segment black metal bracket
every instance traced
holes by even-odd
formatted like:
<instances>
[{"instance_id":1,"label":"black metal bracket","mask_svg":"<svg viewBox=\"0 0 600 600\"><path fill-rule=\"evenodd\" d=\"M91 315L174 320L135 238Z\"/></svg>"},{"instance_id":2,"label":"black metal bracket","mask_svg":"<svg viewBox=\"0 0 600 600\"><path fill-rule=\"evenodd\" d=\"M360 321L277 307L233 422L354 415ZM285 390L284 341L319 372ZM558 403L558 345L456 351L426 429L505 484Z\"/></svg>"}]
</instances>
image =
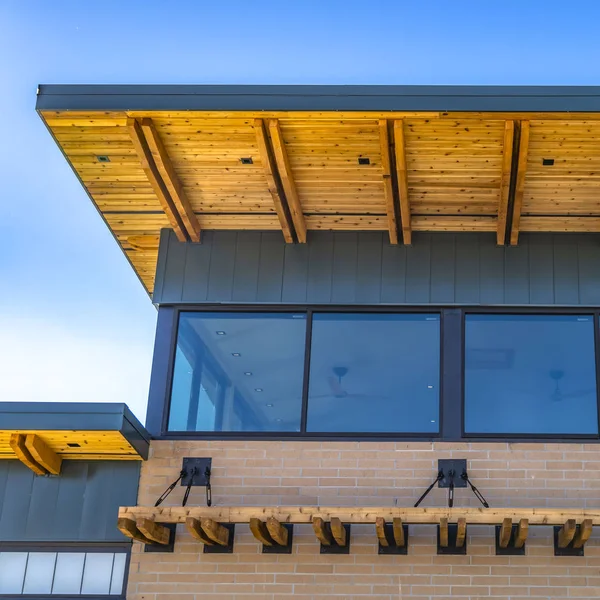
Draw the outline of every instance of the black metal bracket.
<instances>
[{"instance_id":1,"label":"black metal bracket","mask_svg":"<svg viewBox=\"0 0 600 600\"><path fill-rule=\"evenodd\" d=\"M269 546L262 544L262 554L292 554L293 540L293 524L285 523L280 524L288 531L287 545L281 545L273 541L273 545Z\"/></svg>"},{"instance_id":2,"label":"black metal bracket","mask_svg":"<svg viewBox=\"0 0 600 600\"><path fill-rule=\"evenodd\" d=\"M448 546L440 546L440 525L437 526L437 555L467 555L467 536L465 533L465 538L462 546L458 547L456 545L456 541L458 529L458 524L448 524Z\"/></svg>"},{"instance_id":3,"label":"black metal bracket","mask_svg":"<svg viewBox=\"0 0 600 600\"><path fill-rule=\"evenodd\" d=\"M438 472L442 474L442 478L438 481L438 488L451 488L452 486L458 488L467 488L467 482L461 477L463 473L467 473L467 463L466 459L438 459Z\"/></svg>"},{"instance_id":4,"label":"black metal bracket","mask_svg":"<svg viewBox=\"0 0 600 600\"><path fill-rule=\"evenodd\" d=\"M512 525L510 538L506 547L500 547L500 538L502 527L501 525L495 525L495 541L496 555L525 555L525 543L519 548L515 548L515 542L517 538L518 529L518 525Z\"/></svg>"},{"instance_id":5,"label":"black metal bracket","mask_svg":"<svg viewBox=\"0 0 600 600\"><path fill-rule=\"evenodd\" d=\"M404 533L404 546L397 546L393 532L393 523L385 523L384 530L386 541L388 542L388 546L383 546L379 541L378 548L378 554L383 555L407 555L408 551L409 529L407 524L402 525Z\"/></svg>"},{"instance_id":6,"label":"black metal bracket","mask_svg":"<svg viewBox=\"0 0 600 600\"><path fill-rule=\"evenodd\" d=\"M144 552L149 553L173 553L175 541L177 523L161 523L159 522L156 524L161 525L170 530L169 540L168 544L160 544L156 543L148 544L144 544Z\"/></svg>"},{"instance_id":7,"label":"black metal bracket","mask_svg":"<svg viewBox=\"0 0 600 600\"><path fill-rule=\"evenodd\" d=\"M331 528L329 522L325 522L324 526L326 531L329 533L332 540L332 543L329 545L320 544L320 554L336 554L345 555L350 553L350 549L351 525L347 523L342 524L346 532L346 546L339 546L331 534Z\"/></svg>"},{"instance_id":8,"label":"black metal bracket","mask_svg":"<svg viewBox=\"0 0 600 600\"><path fill-rule=\"evenodd\" d=\"M553 530L554 548L554 556L559 556L584 557L584 548L585 544L578 548L573 547L574 541L578 535L581 526L577 525L574 537L566 547L562 548L558 545L559 534L563 527L561 526L554 526Z\"/></svg>"},{"instance_id":9,"label":"black metal bracket","mask_svg":"<svg viewBox=\"0 0 600 600\"><path fill-rule=\"evenodd\" d=\"M223 554L221 553L229 554L233 553L234 542L235 528L235 524L231 523L218 523L223 527L229 531L228 544L225 546L218 544L203 544L204 547L203 552L205 554Z\"/></svg>"},{"instance_id":10,"label":"black metal bracket","mask_svg":"<svg viewBox=\"0 0 600 600\"><path fill-rule=\"evenodd\" d=\"M174 489L179 482L181 486L186 486L186 490L183 497L182 506L186 505L190 494L191 488L197 486L206 486L206 504L210 507L212 503L212 494L210 478L211 472L212 458L207 458L185 457L178 478L171 484L167 488L155 503L155 507L159 506L169 495Z\"/></svg>"}]
</instances>

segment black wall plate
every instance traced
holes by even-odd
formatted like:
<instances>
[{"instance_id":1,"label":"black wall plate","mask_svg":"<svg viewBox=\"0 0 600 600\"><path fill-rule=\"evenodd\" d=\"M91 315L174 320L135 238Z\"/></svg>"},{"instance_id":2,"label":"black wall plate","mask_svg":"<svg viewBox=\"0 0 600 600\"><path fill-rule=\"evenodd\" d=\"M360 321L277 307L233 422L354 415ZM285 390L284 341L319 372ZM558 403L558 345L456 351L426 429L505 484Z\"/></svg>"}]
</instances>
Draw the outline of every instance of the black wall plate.
<instances>
[{"instance_id":1,"label":"black wall plate","mask_svg":"<svg viewBox=\"0 0 600 600\"><path fill-rule=\"evenodd\" d=\"M404 532L404 539L405 543L404 546L397 546L395 540L393 533L393 527L392 523L385 523L385 535L389 545L387 546L382 546L380 542L378 545L378 554L383 555L408 555L409 528L407 524L402 525Z\"/></svg>"},{"instance_id":2,"label":"black wall plate","mask_svg":"<svg viewBox=\"0 0 600 600\"><path fill-rule=\"evenodd\" d=\"M282 526L288 531L288 544L285 546L277 545L267 546L263 544L262 549L262 554L292 554L293 534L293 524L283 523L282 522Z\"/></svg>"},{"instance_id":3,"label":"black wall plate","mask_svg":"<svg viewBox=\"0 0 600 600\"><path fill-rule=\"evenodd\" d=\"M225 553L229 554L233 553L234 540L235 528L235 524L231 523L218 523L229 531L228 544L227 546L223 546L219 544L210 545L206 544L203 544L204 548L202 553L209 554L218 554Z\"/></svg>"},{"instance_id":4,"label":"black wall plate","mask_svg":"<svg viewBox=\"0 0 600 600\"><path fill-rule=\"evenodd\" d=\"M466 480L462 479L461 476L466 471L467 465L466 459L438 459L438 472L442 472L445 476L438 483L438 488L449 488L451 479L452 479L449 475L451 471L454 471L454 488L466 488L467 484Z\"/></svg>"},{"instance_id":5,"label":"black wall plate","mask_svg":"<svg viewBox=\"0 0 600 600\"><path fill-rule=\"evenodd\" d=\"M579 548L573 548L573 541L570 542L569 545L564 548L560 548L558 545L558 539L562 526L554 526L554 555L559 556L584 557L584 545ZM578 533L581 525L577 525L575 534L574 538Z\"/></svg>"},{"instance_id":6,"label":"black wall plate","mask_svg":"<svg viewBox=\"0 0 600 600\"><path fill-rule=\"evenodd\" d=\"M174 550L174 546L176 534L177 523L156 523L163 526L170 530L169 543L166 545L156 543L152 544L144 544L144 552L149 553L155 552L158 553L172 553Z\"/></svg>"},{"instance_id":7,"label":"black wall plate","mask_svg":"<svg viewBox=\"0 0 600 600\"><path fill-rule=\"evenodd\" d=\"M347 542L345 546L340 546L336 544L334 539L332 544L328 546L321 544L320 547L320 554L350 554L350 547L351 525L344 523L343 525L346 531L346 540ZM329 523L326 523L326 526L329 527Z\"/></svg>"},{"instance_id":8,"label":"black wall plate","mask_svg":"<svg viewBox=\"0 0 600 600\"><path fill-rule=\"evenodd\" d=\"M208 468L210 473L212 462L212 458L208 458L204 457L200 458L192 457L184 457L182 467L186 474L181 480L180 485L185 486L191 485L192 487L199 486L206 486L208 482L206 475L206 469ZM193 478L191 475L194 470Z\"/></svg>"},{"instance_id":9,"label":"black wall plate","mask_svg":"<svg viewBox=\"0 0 600 600\"><path fill-rule=\"evenodd\" d=\"M508 546L504 548L500 547L499 543L500 533L503 526L497 525L495 528L495 537L496 555L525 555L526 553L525 549L526 543L524 543L522 547L518 548L514 548L514 543L516 538L518 529L518 525L512 525L511 535L509 541Z\"/></svg>"},{"instance_id":10,"label":"black wall plate","mask_svg":"<svg viewBox=\"0 0 600 600\"><path fill-rule=\"evenodd\" d=\"M443 548L440 544L440 525L437 526L437 555L467 555L467 535L465 535L465 539L463 545L460 547L456 547L456 541L458 526L457 524L448 524L448 546Z\"/></svg>"}]
</instances>

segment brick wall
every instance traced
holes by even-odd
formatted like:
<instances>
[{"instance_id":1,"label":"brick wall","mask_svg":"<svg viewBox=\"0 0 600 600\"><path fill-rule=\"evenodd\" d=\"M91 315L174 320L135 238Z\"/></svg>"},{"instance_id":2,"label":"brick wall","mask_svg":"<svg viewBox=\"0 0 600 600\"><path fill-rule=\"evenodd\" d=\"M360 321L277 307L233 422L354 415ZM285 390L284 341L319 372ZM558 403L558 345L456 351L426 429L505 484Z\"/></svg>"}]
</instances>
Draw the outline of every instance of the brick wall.
<instances>
[{"instance_id":1,"label":"brick wall","mask_svg":"<svg viewBox=\"0 0 600 600\"><path fill-rule=\"evenodd\" d=\"M585 558L554 557L551 527L530 527L526 556L496 557L493 527L468 526L468 556L437 556L435 526L411 526L408 556L378 556L374 525L353 525L350 555L321 556L311 525L295 525L293 555L261 555L261 547L245 525L237 525L233 555L203 555L201 546L179 525L174 554L145 553L139 544L134 544L127 596L133 600L195 599L270 600L292 597L296 600L331 598L358 599L415 600L461 598L472 600L491 597L500 600L579 598L600 597L600 535L593 533L585 548ZM244 442L154 441L150 460L143 464L138 505L151 505L178 474L183 456L213 456L213 505L248 505L411 506L435 477L438 458L467 458L470 477L493 507L600 508L600 445L560 444L337 442ZM457 489L455 506L478 506L478 502L467 489ZM445 490L435 489L423 506L445 506ZM204 488L194 488L188 505L204 505ZM178 487L164 505L180 505L184 488Z\"/></svg>"}]
</instances>

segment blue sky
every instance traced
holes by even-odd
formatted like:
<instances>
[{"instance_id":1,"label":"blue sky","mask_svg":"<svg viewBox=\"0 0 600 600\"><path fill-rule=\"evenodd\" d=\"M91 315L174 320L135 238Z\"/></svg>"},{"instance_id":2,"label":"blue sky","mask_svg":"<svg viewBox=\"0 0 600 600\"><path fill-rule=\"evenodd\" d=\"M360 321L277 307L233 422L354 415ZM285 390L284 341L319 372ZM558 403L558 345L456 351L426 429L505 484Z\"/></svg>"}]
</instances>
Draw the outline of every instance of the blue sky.
<instances>
[{"instance_id":1,"label":"blue sky","mask_svg":"<svg viewBox=\"0 0 600 600\"><path fill-rule=\"evenodd\" d=\"M124 401L143 419L145 413L156 312L140 283L34 111L36 87L38 83L131 83L534 84L600 85L600 2L533 0L476 1L379 1L325 0L305 2L230 1L84 1L0 0L0 112L2 119L0 210L0 400Z\"/></svg>"}]
</instances>

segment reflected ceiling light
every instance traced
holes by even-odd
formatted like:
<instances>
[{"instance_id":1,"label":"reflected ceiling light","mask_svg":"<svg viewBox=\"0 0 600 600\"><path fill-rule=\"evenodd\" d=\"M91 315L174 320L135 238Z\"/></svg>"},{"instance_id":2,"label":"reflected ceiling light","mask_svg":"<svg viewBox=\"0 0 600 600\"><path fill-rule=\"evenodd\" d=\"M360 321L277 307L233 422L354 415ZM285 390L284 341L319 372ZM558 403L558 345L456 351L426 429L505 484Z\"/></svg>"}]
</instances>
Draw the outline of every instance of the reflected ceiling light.
<instances>
[{"instance_id":1,"label":"reflected ceiling light","mask_svg":"<svg viewBox=\"0 0 600 600\"><path fill-rule=\"evenodd\" d=\"M234 357L239 357L242 355L238 352L233 352L232 355Z\"/></svg>"},{"instance_id":2,"label":"reflected ceiling light","mask_svg":"<svg viewBox=\"0 0 600 600\"><path fill-rule=\"evenodd\" d=\"M261 388L255 388L254 392L255 391L257 392L261 392L264 390Z\"/></svg>"},{"instance_id":3,"label":"reflected ceiling light","mask_svg":"<svg viewBox=\"0 0 600 600\"><path fill-rule=\"evenodd\" d=\"M274 406L272 403L268 403L264 406L271 408Z\"/></svg>"},{"instance_id":4,"label":"reflected ceiling light","mask_svg":"<svg viewBox=\"0 0 600 600\"><path fill-rule=\"evenodd\" d=\"M245 374L243 375L247 376L251 376L252 374L253 373L248 371L243 373Z\"/></svg>"},{"instance_id":5,"label":"reflected ceiling light","mask_svg":"<svg viewBox=\"0 0 600 600\"><path fill-rule=\"evenodd\" d=\"M432 423L433 423L437 422L434 420L429 421Z\"/></svg>"},{"instance_id":6,"label":"reflected ceiling light","mask_svg":"<svg viewBox=\"0 0 600 600\"><path fill-rule=\"evenodd\" d=\"M428 385L427 388L429 389L433 389L434 386L432 385Z\"/></svg>"},{"instance_id":7,"label":"reflected ceiling light","mask_svg":"<svg viewBox=\"0 0 600 600\"><path fill-rule=\"evenodd\" d=\"M216 331L216 334L221 336L226 335L225 331Z\"/></svg>"},{"instance_id":8,"label":"reflected ceiling light","mask_svg":"<svg viewBox=\"0 0 600 600\"><path fill-rule=\"evenodd\" d=\"M277 422L282 422L282 419L281 418L277 418L276 421Z\"/></svg>"}]
</instances>

